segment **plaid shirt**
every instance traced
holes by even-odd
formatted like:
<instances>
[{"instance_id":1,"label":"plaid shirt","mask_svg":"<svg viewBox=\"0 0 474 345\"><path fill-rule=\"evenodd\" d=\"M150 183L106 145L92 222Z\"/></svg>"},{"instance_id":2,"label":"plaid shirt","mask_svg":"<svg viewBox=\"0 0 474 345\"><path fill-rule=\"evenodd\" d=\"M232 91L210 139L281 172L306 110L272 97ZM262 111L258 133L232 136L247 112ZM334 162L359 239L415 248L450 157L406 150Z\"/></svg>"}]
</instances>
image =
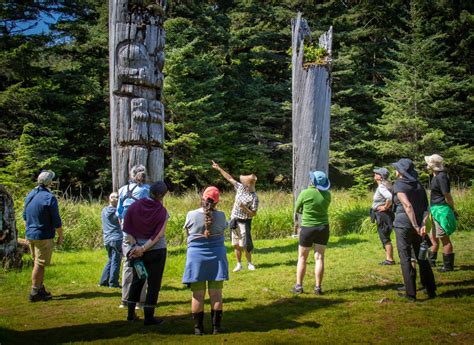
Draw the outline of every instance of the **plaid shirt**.
<instances>
[{"instance_id":1,"label":"plaid shirt","mask_svg":"<svg viewBox=\"0 0 474 345\"><path fill-rule=\"evenodd\" d=\"M258 208L258 203L259 203L257 195L255 192L248 192L242 184L237 181L234 186L237 192L231 214L231 219L237 218L240 219L251 219L252 217L247 213L239 206L241 203L251 210L256 212Z\"/></svg>"}]
</instances>

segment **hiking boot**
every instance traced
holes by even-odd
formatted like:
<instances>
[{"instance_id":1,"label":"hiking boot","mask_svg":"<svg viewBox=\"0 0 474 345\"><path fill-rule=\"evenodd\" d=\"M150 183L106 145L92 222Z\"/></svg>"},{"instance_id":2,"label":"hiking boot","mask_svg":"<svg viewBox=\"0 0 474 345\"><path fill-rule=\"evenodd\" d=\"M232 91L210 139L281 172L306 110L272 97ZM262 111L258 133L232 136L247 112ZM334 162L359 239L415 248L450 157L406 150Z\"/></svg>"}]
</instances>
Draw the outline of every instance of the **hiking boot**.
<instances>
[{"instance_id":1,"label":"hiking boot","mask_svg":"<svg viewBox=\"0 0 474 345\"><path fill-rule=\"evenodd\" d=\"M212 310L211 308L211 318L213 327L213 331L212 334L214 335L222 333L221 323L223 312L222 310Z\"/></svg>"},{"instance_id":2,"label":"hiking boot","mask_svg":"<svg viewBox=\"0 0 474 345\"><path fill-rule=\"evenodd\" d=\"M197 313L192 313L192 315L194 322L194 334L197 335L203 335L204 333L203 318L204 320L204 312L199 312Z\"/></svg>"},{"instance_id":3,"label":"hiking boot","mask_svg":"<svg viewBox=\"0 0 474 345\"><path fill-rule=\"evenodd\" d=\"M314 294L319 295L323 295L323 292L321 287L316 286L314 290Z\"/></svg>"},{"instance_id":4,"label":"hiking boot","mask_svg":"<svg viewBox=\"0 0 474 345\"><path fill-rule=\"evenodd\" d=\"M379 264L381 265L395 265L395 261L385 260L384 261Z\"/></svg>"},{"instance_id":5,"label":"hiking boot","mask_svg":"<svg viewBox=\"0 0 474 345\"><path fill-rule=\"evenodd\" d=\"M454 253L450 253L452 254L443 254L443 261L444 265L439 270L438 268L438 272L443 272L441 273L452 271L454 270Z\"/></svg>"},{"instance_id":6,"label":"hiking boot","mask_svg":"<svg viewBox=\"0 0 474 345\"><path fill-rule=\"evenodd\" d=\"M37 293L30 293L29 298L29 300L30 302L47 301L51 300L52 298L51 294L44 289L44 287L38 290Z\"/></svg>"},{"instance_id":7,"label":"hiking boot","mask_svg":"<svg viewBox=\"0 0 474 345\"><path fill-rule=\"evenodd\" d=\"M407 295L404 293L398 293L398 297L404 298L405 299L409 302L416 302L416 297L411 296Z\"/></svg>"}]
</instances>

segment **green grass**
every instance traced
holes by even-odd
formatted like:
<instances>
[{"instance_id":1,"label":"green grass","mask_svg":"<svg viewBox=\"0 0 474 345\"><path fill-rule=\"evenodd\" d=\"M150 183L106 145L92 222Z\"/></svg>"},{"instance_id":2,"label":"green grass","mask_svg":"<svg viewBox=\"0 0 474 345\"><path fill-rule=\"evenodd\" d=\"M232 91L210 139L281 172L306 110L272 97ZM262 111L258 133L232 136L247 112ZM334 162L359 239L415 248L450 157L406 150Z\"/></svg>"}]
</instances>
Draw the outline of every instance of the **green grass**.
<instances>
[{"instance_id":1,"label":"green grass","mask_svg":"<svg viewBox=\"0 0 474 345\"><path fill-rule=\"evenodd\" d=\"M80 201L69 198L61 198L59 202L65 235L64 249L93 249L102 247L102 235L100 215L102 209L106 204L102 202L87 200ZM293 232L293 217L292 194L281 191L263 191L258 193L260 202L259 211L252 223L252 232L255 239L285 238ZM347 191L332 190L332 201L329 212L331 232L336 235L344 235L352 233L376 233L376 226L370 222L368 215L372 200L373 193L367 193L365 198L358 199L352 198ZM187 212L198 207L199 203L199 197L197 193L189 193L182 196L167 195L164 202L171 216L167 228L167 239L170 244L177 245L185 243L185 235L183 231L183 226ZM453 190L453 194L460 217L458 231L474 229L474 193L470 190L458 190ZM235 193L222 193L219 208L229 216L234 200ZM17 222L20 234L24 234L24 223L21 219L21 213L22 205L21 198L16 198Z\"/></svg>"},{"instance_id":2,"label":"green grass","mask_svg":"<svg viewBox=\"0 0 474 345\"><path fill-rule=\"evenodd\" d=\"M157 314L165 319L165 324L156 328L144 327L141 323L127 324L125 310L118 308L120 294L118 290L96 287L106 257L105 250L56 252L53 257L53 265L47 269L46 285L56 297L51 301L32 304L26 300L29 292L31 268L0 275L0 344L108 343L135 344L162 343L198 343L207 344L228 343L237 344L329 343L426 344L437 343L472 344L474 333L474 268L473 263L474 233L467 231L455 233L453 237L456 254L456 271L443 274L435 273L439 297L429 301L421 292L417 303L411 304L398 298L394 289L402 283L399 264L391 267L377 265L385 257L376 234L352 234L341 237L332 236L326 254L326 270L323 286L326 292L325 296L316 296L310 293L314 284L314 261L310 260L304 287L308 293L295 297L288 291L294 285L297 240L288 238L255 241L254 262L258 269L253 272L246 270L230 274L230 280L224 284L224 312L223 325L228 332L221 335L192 336L192 321L190 317L190 292L181 285L185 256L185 246L170 247ZM206 329L209 330L209 304L206 304ZM236 261L229 249L229 262L232 269ZM383 298L389 298L388 303L378 303Z\"/></svg>"}]
</instances>

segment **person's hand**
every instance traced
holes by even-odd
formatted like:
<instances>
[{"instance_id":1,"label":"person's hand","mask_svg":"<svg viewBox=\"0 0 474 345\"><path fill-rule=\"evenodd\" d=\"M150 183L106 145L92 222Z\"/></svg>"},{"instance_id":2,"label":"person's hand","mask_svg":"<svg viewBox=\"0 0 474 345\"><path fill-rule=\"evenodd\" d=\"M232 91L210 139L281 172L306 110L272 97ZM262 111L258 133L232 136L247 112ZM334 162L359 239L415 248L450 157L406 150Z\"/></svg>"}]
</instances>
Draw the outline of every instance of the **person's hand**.
<instances>
[{"instance_id":1,"label":"person's hand","mask_svg":"<svg viewBox=\"0 0 474 345\"><path fill-rule=\"evenodd\" d=\"M382 212L386 211L385 207L386 206L382 205L377 207L377 211Z\"/></svg>"},{"instance_id":2,"label":"person's hand","mask_svg":"<svg viewBox=\"0 0 474 345\"><path fill-rule=\"evenodd\" d=\"M419 233L421 237L424 237L426 234L426 226L422 226L419 230Z\"/></svg>"},{"instance_id":3,"label":"person's hand","mask_svg":"<svg viewBox=\"0 0 474 345\"><path fill-rule=\"evenodd\" d=\"M220 167L218 163L217 163L212 160L212 168L217 169L215 170L220 170Z\"/></svg>"},{"instance_id":4,"label":"person's hand","mask_svg":"<svg viewBox=\"0 0 474 345\"><path fill-rule=\"evenodd\" d=\"M62 244L64 240L63 235L61 234L59 234L57 240L57 245L62 245Z\"/></svg>"},{"instance_id":5,"label":"person's hand","mask_svg":"<svg viewBox=\"0 0 474 345\"><path fill-rule=\"evenodd\" d=\"M137 258L143 256L143 254L145 251L143 247L141 246L136 246L130 251L132 252L130 254L132 258Z\"/></svg>"}]
</instances>

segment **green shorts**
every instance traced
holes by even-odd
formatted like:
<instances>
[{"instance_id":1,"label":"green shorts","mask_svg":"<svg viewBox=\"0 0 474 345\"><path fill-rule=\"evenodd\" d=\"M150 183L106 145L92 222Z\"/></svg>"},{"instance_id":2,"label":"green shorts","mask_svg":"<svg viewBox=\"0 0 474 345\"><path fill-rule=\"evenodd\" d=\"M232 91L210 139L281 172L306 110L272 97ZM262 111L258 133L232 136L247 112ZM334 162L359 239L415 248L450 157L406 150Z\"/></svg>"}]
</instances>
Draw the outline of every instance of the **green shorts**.
<instances>
[{"instance_id":1,"label":"green shorts","mask_svg":"<svg viewBox=\"0 0 474 345\"><path fill-rule=\"evenodd\" d=\"M201 281L203 282L198 282L192 283L191 282L190 287L192 291L197 291L206 290L206 281ZM223 287L223 281L207 281L208 285L208 289L222 289Z\"/></svg>"}]
</instances>

